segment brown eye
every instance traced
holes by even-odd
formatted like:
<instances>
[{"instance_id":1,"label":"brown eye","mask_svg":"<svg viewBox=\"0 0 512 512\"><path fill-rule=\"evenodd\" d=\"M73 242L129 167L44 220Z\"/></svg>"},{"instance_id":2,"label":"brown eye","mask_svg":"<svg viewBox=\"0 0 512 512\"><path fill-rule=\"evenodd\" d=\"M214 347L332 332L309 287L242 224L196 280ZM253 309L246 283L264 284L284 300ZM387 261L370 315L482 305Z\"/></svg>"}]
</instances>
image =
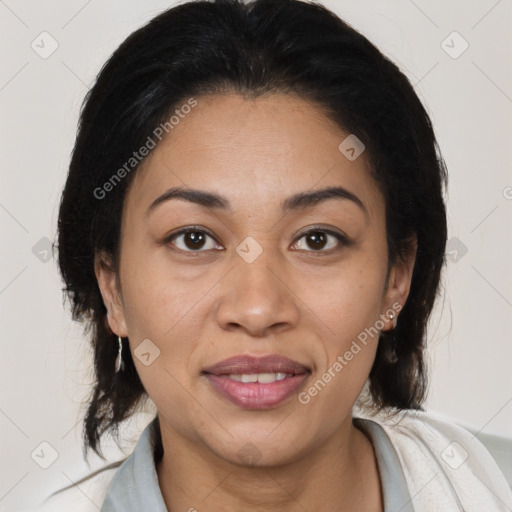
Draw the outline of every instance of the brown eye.
<instances>
[{"instance_id":1,"label":"brown eye","mask_svg":"<svg viewBox=\"0 0 512 512\"><path fill-rule=\"evenodd\" d=\"M215 249L217 245L214 239L206 232L202 230L188 228L170 236L166 239L166 243L169 243L179 250L187 252L204 252L202 249L206 250Z\"/></svg>"},{"instance_id":2,"label":"brown eye","mask_svg":"<svg viewBox=\"0 0 512 512\"><path fill-rule=\"evenodd\" d=\"M327 235L322 232L313 232L306 235L306 242L308 246L316 250L323 249L327 242Z\"/></svg>"},{"instance_id":3,"label":"brown eye","mask_svg":"<svg viewBox=\"0 0 512 512\"><path fill-rule=\"evenodd\" d=\"M311 249L313 250L308 252L330 252L330 250L335 250L343 245L347 245L347 238L340 234L329 230L321 229L315 229L303 234L295 245L295 247L301 250L306 250Z\"/></svg>"}]
</instances>

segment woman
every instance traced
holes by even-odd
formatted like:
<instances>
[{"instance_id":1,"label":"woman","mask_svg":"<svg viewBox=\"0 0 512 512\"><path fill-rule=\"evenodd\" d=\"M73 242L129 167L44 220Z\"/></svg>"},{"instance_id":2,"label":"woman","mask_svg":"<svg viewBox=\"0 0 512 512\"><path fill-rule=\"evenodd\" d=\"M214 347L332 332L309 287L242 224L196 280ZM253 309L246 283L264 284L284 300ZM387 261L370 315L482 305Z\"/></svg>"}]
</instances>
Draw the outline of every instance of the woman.
<instances>
[{"instance_id":1,"label":"woman","mask_svg":"<svg viewBox=\"0 0 512 512\"><path fill-rule=\"evenodd\" d=\"M97 378L84 423L85 448L101 454L100 441L105 432L114 432L148 396L158 411L129 457L52 496L46 503L47 510L158 511L394 511L511 510L512 495L502 474L486 449L467 431L421 409L426 392L425 329L438 291L446 240L444 193L446 173L428 116L405 76L364 37L322 6L294 0L187 2L163 13L128 38L105 64L85 102L59 215L59 264L76 318L90 324Z\"/></svg>"}]
</instances>

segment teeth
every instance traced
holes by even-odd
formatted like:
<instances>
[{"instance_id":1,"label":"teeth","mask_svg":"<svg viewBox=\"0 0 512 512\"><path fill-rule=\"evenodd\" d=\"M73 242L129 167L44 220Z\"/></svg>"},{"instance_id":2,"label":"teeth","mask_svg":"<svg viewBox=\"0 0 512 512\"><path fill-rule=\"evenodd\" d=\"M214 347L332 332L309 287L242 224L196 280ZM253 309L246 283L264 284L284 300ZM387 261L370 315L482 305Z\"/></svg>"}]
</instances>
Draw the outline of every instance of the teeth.
<instances>
[{"instance_id":1,"label":"teeth","mask_svg":"<svg viewBox=\"0 0 512 512\"><path fill-rule=\"evenodd\" d=\"M290 377L293 375L285 373L278 372L276 373L270 373L248 374L230 374L229 378L233 380L245 383L257 383L255 382L264 383L274 383L272 382L283 380L288 377Z\"/></svg>"},{"instance_id":2,"label":"teeth","mask_svg":"<svg viewBox=\"0 0 512 512\"><path fill-rule=\"evenodd\" d=\"M257 375L257 379L259 383L271 383L276 381L276 374L274 373L262 373Z\"/></svg>"},{"instance_id":3,"label":"teeth","mask_svg":"<svg viewBox=\"0 0 512 512\"><path fill-rule=\"evenodd\" d=\"M250 382L254 383L258 381L258 374L242 374L241 377L241 382L245 383L249 383Z\"/></svg>"}]
</instances>

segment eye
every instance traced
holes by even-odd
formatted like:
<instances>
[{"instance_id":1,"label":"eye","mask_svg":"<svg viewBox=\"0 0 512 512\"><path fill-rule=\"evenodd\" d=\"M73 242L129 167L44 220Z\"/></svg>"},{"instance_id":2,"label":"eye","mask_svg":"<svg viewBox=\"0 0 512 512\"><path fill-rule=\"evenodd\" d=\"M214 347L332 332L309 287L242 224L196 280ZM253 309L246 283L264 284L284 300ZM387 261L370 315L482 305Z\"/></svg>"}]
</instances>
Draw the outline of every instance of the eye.
<instances>
[{"instance_id":1,"label":"eye","mask_svg":"<svg viewBox=\"0 0 512 512\"><path fill-rule=\"evenodd\" d=\"M188 227L172 234L165 239L165 244L169 243L177 248L178 250L186 252L204 252L207 250L216 249L218 245L212 235L205 231L205 230L193 227ZM211 242L207 242L209 238ZM200 250L205 248L205 251Z\"/></svg>"},{"instance_id":2,"label":"eye","mask_svg":"<svg viewBox=\"0 0 512 512\"><path fill-rule=\"evenodd\" d=\"M294 248L298 248L300 250L308 250L307 247L314 249L307 252L331 252L341 248L341 246L348 245L348 241L345 235L327 229L315 228L303 234L294 245Z\"/></svg>"},{"instance_id":3,"label":"eye","mask_svg":"<svg viewBox=\"0 0 512 512\"><path fill-rule=\"evenodd\" d=\"M173 250L191 253L198 253L216 249L221 251L220 247L212 235L203 229L193 226L189 226L178 231L168 236L164 241L165 244L171 244ZM349 245L349 241L345 235L328 229L316 227L302 234L292 248L314 252L329 253L338 250L343 246ZM308 247L314 250L306 249Z\"/></svg>"}]
</instances>

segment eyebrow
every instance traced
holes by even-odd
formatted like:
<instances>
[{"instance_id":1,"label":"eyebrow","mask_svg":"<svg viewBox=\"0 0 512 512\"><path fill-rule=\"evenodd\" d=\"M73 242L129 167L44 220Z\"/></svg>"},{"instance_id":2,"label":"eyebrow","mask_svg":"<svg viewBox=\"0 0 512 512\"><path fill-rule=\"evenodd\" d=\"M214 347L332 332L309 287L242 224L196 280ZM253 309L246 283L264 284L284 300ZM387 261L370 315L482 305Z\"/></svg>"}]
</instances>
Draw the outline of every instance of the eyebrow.
<instances>
[{"instance_id":1,"label":"eyebrow","mask_svg":"<svg viewBox=\"0 0 512 512\"><path fill-rule=\"evenodd\" d=\"M361 208L365 214L369 214L362 201L356 195L342 187L329 187L311 192L303 192L295 194L285 199L281 205L281 211L286 212L295 211L309 208L329 199L343 200L347 200L351 201ZM173 187L154 200L146 211L146 216L162 204L172 199L181 199L209 209L226 210L233 210L228 199L218 194L202 190L180 187Z\"/></svg>"}]
</instances>

